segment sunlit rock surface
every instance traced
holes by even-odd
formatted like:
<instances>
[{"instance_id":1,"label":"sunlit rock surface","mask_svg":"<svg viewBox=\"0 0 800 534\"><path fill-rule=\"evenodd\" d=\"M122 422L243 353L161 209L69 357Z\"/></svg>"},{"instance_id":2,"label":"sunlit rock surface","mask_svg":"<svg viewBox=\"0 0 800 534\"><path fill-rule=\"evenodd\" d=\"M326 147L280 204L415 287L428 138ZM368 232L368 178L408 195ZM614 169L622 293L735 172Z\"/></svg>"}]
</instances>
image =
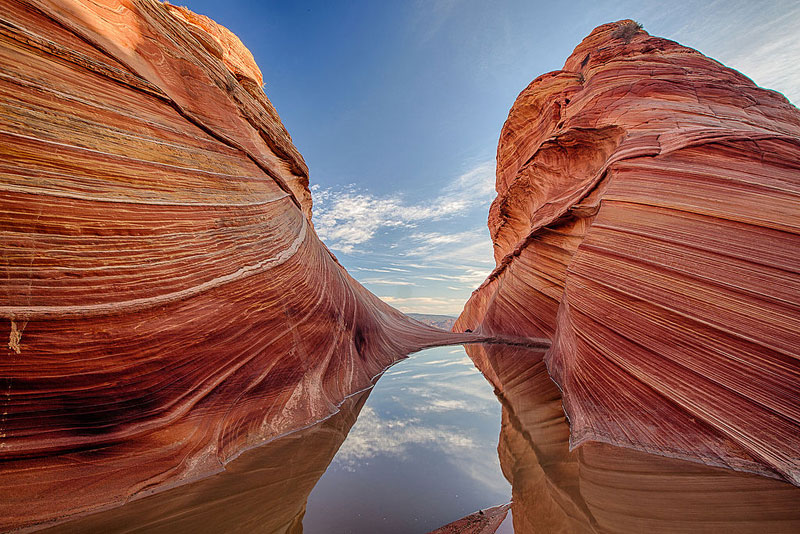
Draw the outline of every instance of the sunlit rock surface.
<instances>
[{"instance_id":1,"label":"sunlit rock surface","mask_svg":"<svg viewBox=\"0 0 800 534\"><path fill-rule=\"evenodd\" d=\"M518 534L539 533L678 533L687 532L720 533L790 533L800 531L800 489L782 481L655 455L590 441L571 451L569 447L569 426L563 411L561 394L549 376L540 352L534 352L523 348L497 345L470 345L466 350L494 386L503 404L503 417L498 450L503 472L512 485L513 531Z\"/></svg>"},{"instance_id":2,"label":"sunlit rock surface","mask_svg":"<svg viewBox=\"0 0 800 534\"><path fill-rule=\"evenodd\" d=\"M800 112L781 95L755 86L749 79L698 52L638 30L629 20L597 27L575 50L561 70L538 77L518 96L502 131L497 154L497 198L490 209L489 222L498 267L472 296L454 329L460 331L553 338L554 346L545 359L550 373L560 386L571 427L571 446L599 442L800 482L800 261Z\"/></svg>"},{"instance_id":3,"label":"sunlit rock surface","mask_svg":"<svg viewBox=\"0 0 800 534\"><path fill-rule=\"evenodd\" d=\"M318 239L312 227L307 168L262 89L262 76L249 53L234 35L206 18L154 1L4 1L0 2L0 307L2 343L0 368L0 530L37 525L115 505L217 472L241 451L330 415L347 395L369 386L373 377L402 355L426 346L468 339L412 322L355 283Z\"/></svg>"}]
</instances>

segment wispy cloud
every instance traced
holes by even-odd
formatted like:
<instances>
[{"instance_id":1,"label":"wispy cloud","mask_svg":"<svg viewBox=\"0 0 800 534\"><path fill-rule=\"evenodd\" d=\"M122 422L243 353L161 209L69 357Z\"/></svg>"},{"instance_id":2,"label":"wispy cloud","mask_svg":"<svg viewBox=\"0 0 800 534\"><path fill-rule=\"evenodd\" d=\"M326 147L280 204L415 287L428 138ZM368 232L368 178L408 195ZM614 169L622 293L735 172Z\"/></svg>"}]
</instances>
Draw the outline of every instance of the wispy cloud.
<instances>
[{"instance_id":1,"label":"wispy cloud","mask_svg":"<svg viewBox=\"0 0 800 534\"><path fill-rule=\"evenodd\" d=\"M385 285L408 286L416 286L413 282L402 280L387 279L373 278L366 278L361 280L362 283L369 284Z\"/></svg>"},{"instance_id":2,"label":"wispy cloud","mask_svg":"<svg viewBox=\"0 0 800 534\"><path fill-rule=\"evenodd\" d=\"M470 403L464 400L454 399L437 399L428 404L417 408L417 411L422 412L438 412L436 413L452 411L475 411L472 407Z\"/></svg>"},{"instance_id":3,"label":"wispy cloud","mask_svg":"<svg viewBox=\"0 0 800 534\"><path fill-rule=\"evenodd\" d=\"M370 242L382 229L397 228L415 228L424 222L439 221L461 215L467 210L476 206L488 204L494 193L494 161L481 163L446 185L433 201L416 204L407 203L401 193L379 196L366 191L357 190L353 185L343 189L325 189L315 185L311 187L314 204L314 224L319 237L332 249L346 253L356 252L358 246ZM438 238L431 233L417 233L421 240ZM447 242L447 237L439 234L438 239L442 242Z\"/></svg>"},{"instance_id":4,"label":"wispy cloud","mask_svg":"<svg viewBox=\"0 0 800 534\"><path fill-rule=\"evenodd\" d=\"M408 205L404 204L401 196L376 197L366 192L360 192L351 186L343 190L323 189L314 184L311 189L315 207L314 221L316 230L321 239L329 245L332 249L347 253L353 252L356 246L366 243L375 237L376 233L382 228L413 227L417 220L434 218L437 214L432 208Z\"/></svg>"},{"instance_id":5,"label":"wispy cloud","mask_svg":"<svg viewBox=\"0 0 800 534\"><path fill-rule=\"evenodd\" d=\"M495 164L493 160L479 163L447 182L425 200L414 204L398 191L380 195L354 186L338 189L326 189L316 186L312 187L315 227L319 236L340 258L356 278L387 302L405 312L433 313L458 315L473 288L479 285L494 266L491 240L484 222L490 201L494 196L494 174Z\"/></svg>"},{"instance_id":6,"label":"wispy cloud","mask_svg":"<svg viewBox=\"0 0 800 534\"><path fill-rule=\"evenodd\" d=\"M463 305L465 299L458 297L454 298L440 297L408 297L380 296L378 297L393 306L406 313L415 312L437 314L452 314L454 310L460 309Z\"/></svg>"},{"instance_id":7,"label":"wispy cloud","mask_svg":"<svg viewBox=\"0 0 800 534\"><path fill-rule=\"evenodd\" d=\"M428 265L439 263L444 263L463 272L455 276L449 275L445 277L438 275L429 276L430 279L439 279L440 281L457 282L473 285L476 280L482 281L494 265L491 240L487 228L474 228L469 230L447 234L438 232L414 233L409 236L409 240L413 245L407 250L406 255L410 257L424 258Z\"/></svg>"},{"instance_id":8,"label":"wispy cloud","mask_svg":"<svg viewBox=\"0 0 800 534\"><path fill-rule=\"evenodd\" d=\"M791 25L783 27L778 35L772 35L772 39L768 42L760 42L749 48L746 53L733 54L729 64L751 77L758 84L781 92L796 105L800 105L800 63L798 59L800 55L800 40L796 24L800 23L800 17L796 16ZM774 33L774 28L781 24L774 24L767 28L760 28L768 33Z\"/></svg>"},{"instance_id":9,"label":"wispy cloud","mask_svg":"<svg viewBox=\"0 0 800 534\"><path fill-rule=\"evenodd\" d=\"M456 450L469 450L477 448L476 442L469 436L453 427L443 426L426 426L417 418L399 418L395 419L381 418L369 404L363 408L358 418L357 424L353 427L335 457L335 462L344 469L353 470L361 461L383 454L404 457L411 445L424 444L449 452Z\"/></svg>"}]
</instances>

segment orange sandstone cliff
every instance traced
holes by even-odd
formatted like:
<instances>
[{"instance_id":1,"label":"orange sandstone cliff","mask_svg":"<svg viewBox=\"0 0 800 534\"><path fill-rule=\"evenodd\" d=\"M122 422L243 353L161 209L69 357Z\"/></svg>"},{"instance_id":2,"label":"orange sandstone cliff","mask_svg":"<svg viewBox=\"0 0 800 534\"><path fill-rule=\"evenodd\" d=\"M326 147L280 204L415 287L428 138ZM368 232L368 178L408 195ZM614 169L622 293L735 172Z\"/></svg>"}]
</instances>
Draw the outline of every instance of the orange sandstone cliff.
<instances>
[{"instance_id":1,"label":"orange sandstone cliff","mask_svg":"<svg viewBox=\"0 0 800 534\"><path fill-rule=\"evenodd\" d=\"M474 339L474 335L457 336L413 322L366 291L346 273L313 232L307 168L262 89L262 76L250 53L228 30L188 11L151 0L2 0L0 14L0 309L2 342L0 370L0 530L36 526L118 504L214 473L245 449L330 415L347 396L368 386L385 367L407 353L430 345Z\"/></svg>"},{"instance_id":2,"label":"orange sandstone cliff","mask_svg":"<svg viewBox=\"0 0 800 534\"><path fill-rule=\"evenodd\" d=\"M549 372L561 390L573 447L589 442L603 442L651 453L769 476L800 484L800 207L800 112L780 94L757 87L749 79L694 50L643 32L630 20L597 27L571 54L562 70L539 76L519 95L501 132L497 158L497 195L488 218L498 266L470 299L454 328L486 334L552 338L553 346L544 357Z\"/></svg>"}]
</instances>

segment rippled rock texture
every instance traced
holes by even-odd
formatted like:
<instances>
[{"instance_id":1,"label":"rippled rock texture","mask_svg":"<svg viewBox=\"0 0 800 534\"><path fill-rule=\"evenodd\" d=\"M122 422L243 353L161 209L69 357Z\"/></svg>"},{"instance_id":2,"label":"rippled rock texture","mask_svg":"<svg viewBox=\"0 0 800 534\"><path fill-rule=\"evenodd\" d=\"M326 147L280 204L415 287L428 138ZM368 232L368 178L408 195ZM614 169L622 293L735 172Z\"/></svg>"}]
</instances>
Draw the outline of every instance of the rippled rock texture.
<instances>
[{"instance_id":1,"label":"rippled rock texture","mask_svg":"<svg viewBox=\"0 0 800 534\"><path fill-rule=\"evenodd\" d=\"M745 76L675 42L650 36L629 20L597 27L575 50L561 70L538 77L518 97L501 132L497 160L497 193L488 218L498 267L472 296L456 325L455 330L554 339L545 360L550 373L560 386L571 427L571 446L599 442L800 482L800 261L800 113L780 94L757 87Z\"/></svg>"},{"instance_id":2,"label":"rippled rock texture","mask_svg":"<svg viewBox=\"0 0 800 534\"><path fill-rule=\"evenodd\" d=\"M346 396L370 385L373 377L402 355L426 346L466 339L410 321L354 282L319 240L312 227L307 168L262 89L262 76L246 48L227 30L189 11L150 0L42 1L2 0L0 12L0 289L2 349L0 364L0 530L35 525L121 503L213 473L245 449L329 415Z\"/></svg>"},{"instance_id":3,"label":"rippled rock texture","mask_svg":"<svg viewBox=\"0 0 800 534\"><path fill-rule=\"evenodd\" d=\"M502 470L512 486L513 527L516 534L599 533L639 534L644 533L792 533L800 531L800 489L784 482L749 473L737 473L730 470L646 453L593 441L571 450L569 446L570 429L562 407L562 396L547 372L542 353L519 347L496 345L470 345L466 351L494 386L503 404L502 424L498 449Z\"/></svg>"}]
</instances>

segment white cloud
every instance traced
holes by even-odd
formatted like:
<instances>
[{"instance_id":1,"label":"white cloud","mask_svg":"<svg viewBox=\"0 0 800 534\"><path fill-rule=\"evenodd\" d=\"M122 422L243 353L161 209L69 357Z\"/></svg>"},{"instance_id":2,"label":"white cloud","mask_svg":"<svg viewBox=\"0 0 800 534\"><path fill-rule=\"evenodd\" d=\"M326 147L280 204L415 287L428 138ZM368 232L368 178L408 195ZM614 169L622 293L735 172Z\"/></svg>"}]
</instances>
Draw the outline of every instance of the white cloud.
<instances>
[{"instance_id":1,"label":"white cloud","mask_svg":"<svg viewBox=\"0 0 800 534\"><path fill-rule=\"evenodd\" d=\"M417 263L413 263L409 262L403 264L406 267L413 269L426 269L430 268L430 266ZM396 263L391 264L394 265L402 265L397 263Z\"/></svg>"},{"instance_id":2,"label":"white cloud","mask_svg":"<svg viewBox=\"0 0 800 534\"><path fill-rule=\"evenodd\" d=\"M315 205L314 222L318 235L332 250L350 256L340 258L360 281L374 291L384 286L385 301L405 312L432 313L458 315L473 289L479 285L494 267L492 244L484 221L489 204L494 195L494 174L495 164L493 160L483 162L451 180L421 203L409 203L399 192L381 196L350 186L343 189L324 189L317 186L311 187Z\"/></svg>"},{"instance_id":3,"label":"white cloud","mask_svg":"<svg viewBox=\"0 0 800 534\"><path fill-rule=\"evenodd\" d=\"M385 279L375 278L367 278L359 280L365 284L389 285L404 286L415 286L418 285L411 282L401 280Z\"/></svg>"},{"instance_id":4,"label":"white cloud","mask_svg":"<svg viewBox=\"0 0 800 534\"><path fill-rule=\"evenodd\" d=\"M469 171L461 175L444 189L447 195L456 197L461 196L472 197L482 199L487 198L492 199L495 194L495 172L496 164L495 160L490 160L479 164Z\"/></svg>"},{"instance_id":5,"label":"white cloud","mask_svg":"<svg viewBox=\"0 0 800 534\"><path fill-rule=\"evenodd\" d=\"M430 297L402 297L380 296L381 299L401 311L408 313L423 313L451 315L456 310L460 310L463 306L465 302L466 298Z\"/></svg>"},{"instance_id":6,"label":"white cloud","mask_svg":"<svg viewBox=\"0 0 800 534\"><path fill-rule=\"evenodd\" d=\"M438 275L422 276L423 279L434 280L453 283L457 282L473 288L481 283L494 267L492 243L487 230L482 228L475 229L449 234L435 232L415 233L409 237L416 245L406 252L406 256L424 258L429 267L447 268L461 272L454 275Z\"/></svg>"},{"instance_id":7,"label":"white cloud","mask_svg":"<svg viewBox=\"0 0 800 534\"><path fill-rule=\"evenodd\" d=\"M315 207L314 222L316 230L321 239L334 249L347 253L353 252L356 246L370 241L380 229L395 227L413 227L416 220L434 217L435 213L430 208L404 205L399 195L379 198L367 193L360 193L351 187L343 191L327 189L314 185L311 189Z\"/></svg>"},{"instance_id":8,"label":"white cloud","mask_svg":"<svg viewBox=\"0 0 800 534\"><path fill-rule=\"evenodd\" d=\"M476 234L475 230L446 234L437 232L415 233L411 234L410 238L423 243L428 246L432 246L456 243L462 243L465 239L474 238Z\"/></svg>"},{"instance_id":9,"label":"white cloud","mask_svg":"<svg viewBox=\"0 0 800 534\"><path fill-rule=\"evenodd\" d=\"M471 399L470 402L477 403L481 401L485 401L484 406L490 406L497 400L491 388L476 388L475 385L463 380L453 380L449 375L447 380L434 380L428 381L425 387L411 386L404 389L411 395L422 398L436 398L443 397L447 398L462 397ZM476 375L480 375L480 371L473 367ZM433 397L430 391L436 391L436 397Z\"/></svg>"},{"instance_id":10,"label":"white cloud","mask_svg":"<svg viewBox=\"0 0 800 534\"><path fill-rule=\"evenodd\" d=\"M375 237L380 230L391 228L416 228L421 222L442 220L461 215L470 208L488 203L494 195L494 161L488 161L480 164L458 177L442 189L441 193L432 201L415 205L406 203L401 194L397 193L380 197L364 191L360 191L352 186L345 189L324 189L315 184L311 188L314 204L314 223L318 235L332 249L346 253L356 252L358 245L366 244ZM421 238L437 239L441 242L448 242L444 234L435 235L420 233Z\"/></svg>"}]
</instances>

